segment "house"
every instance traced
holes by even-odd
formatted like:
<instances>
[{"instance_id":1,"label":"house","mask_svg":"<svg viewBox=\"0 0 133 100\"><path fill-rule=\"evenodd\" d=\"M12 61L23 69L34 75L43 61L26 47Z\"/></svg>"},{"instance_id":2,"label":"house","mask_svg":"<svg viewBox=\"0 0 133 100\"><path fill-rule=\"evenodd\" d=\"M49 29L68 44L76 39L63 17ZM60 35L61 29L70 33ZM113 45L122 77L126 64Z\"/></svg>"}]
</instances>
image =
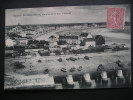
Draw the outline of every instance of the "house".
<instances>
[{"instance_id":1,"label":"house","mask_svg":"<svg viewBox=\"0 0 133 100\"><path fill-rule=\"evenodd\" d=\"M91 34L92 33L81 33L79 37L80 37L80 40L81 44L80 45L88 47L89 46L94 46L95 48L96 42L95 44L95 40Z\"/></svg>"},{"instance_id":2,"label":"house","mask_svg":"<svg viewBox=\"0 0 133 100\"><path fill-rule=\"evenodd\" d=\"M55 42L59 41L58 38L58 36L56 35L51 35L49 38L49 42Z\"/></svg>"},{"instance_id":3,"label":"house","mask_svg":"<svg viewBox=\"0 0 133 100\"><path fill-rule=\"evenodd\" d=\"M49 44L49 50L51 51L60 50L60 46L57 44L58 40L58 37L56 35L52 35L48 38Z\"/></svg>"},{"instance_id":4,"label":"house","mask_svg":"<svg viewBox=\"0 0 133 100\"><path fill-rule=\"evenodd\" d=\"M28 29L23 29L24 32L28 34L31 34L36 35L37 32L35 30L27 28Z\"/></svg>"},{"instance_id":5,"label":"house","mask_svg":"<svg viewBox=\"0 0 133 100\"><path fill-rule=\"evenodd\" d=\"M71 49L75 50L80 49L80 45L74 45L70 47L72 48Z\"/></svg>"},{"instance_id":6,"label":"house","mask_svg":"<svg viewBox=\"0 0 133 100\"><path fill-rule=\"evenodd\" d=\"M61 47L57 45L52 46L54 45L50 46L52 45L49 45L49 50L52 51L61 51Z\"/></svg>"},{"instance_id":7,"label":"house","mask_svg":"<svg viewBox=\"0 0 133 100\"><path fill-rule=\"evenodd\" d=\"M15 27L13 28L8 32L13 33L11 32L15 33L19 33L22 32L22 28L20 24L19 24Z\"/></svg>"},{"instance_id":8,"label":"house","mask_svg":"<svg viewBox=\"0 0 133 100\"><path fill-rule=\"evenodd\" d=\"M21 32L18 34L22 37L26 37L26 33L22 31L23 32Z\"/></svg>"},{"instance_id":9,"label":"house","mask_svg":"<svg viewBox=\"0 0 133 100\"><path fill-rule=\"evenodd\" d=\"M16 45L22 46L26 46L28 42L28 39L25 37L20 37L22 38L18 38L14 39L16 40Z\"/></svg>"},{"instance_id":10,"label":"house","mask_svg":"<svg viewBox=\"0 0 133 100\"><path fill-rule=\"evenodd\" d=\"M28 37L33 37L34 35L35 34L28 33L27 32L26 37L30 38Z\"/></svg>"},{"instance_id":11,"label":"house","mask_svg":"<svg viewBox=\"0 0 133 100\"><path fill-rule=\"evenodd\" d=\"M86 47L93 46L94 48L96 44L95 43L95 39L93 38L84 38L83 43Z\"/></svg>"},{"instance_id":12,"label":"house","mask_svg":"<svg viewBox=\"0 0 133 100\"><path fill-rule=\"evenodd\" d=\"M82 33L79 35L80 41L83 41L84 38L87 38L88 34L89 33Z\"/></svg>"},{"instance_id":13,"label":"house","mask_svg":"<svg viewBox=\"0 0 133 100\"><path fill-rule=\"evenodd\" d=\"M59 40L66 41L68 45L69 44L75 44L75 45L80 43L79 38L79 36L66 35L59 35Z\"/></svg>"},{"instance_id":14,"label":"house","mask_svg":"<svg viewBox=\"0 0 133 100\"><path fill-rule=\"evenodd\" d=\"M91 34L92 33L88 33L87 38L93 38Z\"/></svg>"},{"instance_id":15,"label":"house","mask_svg":"<svg viewBox=\"0 0 133 100\"><path fill-rule=\"evenodd\" d=\"M5 50L5 57L12 57L13 56L14 52L13 50Z\"/></svg>"}]
</instances>

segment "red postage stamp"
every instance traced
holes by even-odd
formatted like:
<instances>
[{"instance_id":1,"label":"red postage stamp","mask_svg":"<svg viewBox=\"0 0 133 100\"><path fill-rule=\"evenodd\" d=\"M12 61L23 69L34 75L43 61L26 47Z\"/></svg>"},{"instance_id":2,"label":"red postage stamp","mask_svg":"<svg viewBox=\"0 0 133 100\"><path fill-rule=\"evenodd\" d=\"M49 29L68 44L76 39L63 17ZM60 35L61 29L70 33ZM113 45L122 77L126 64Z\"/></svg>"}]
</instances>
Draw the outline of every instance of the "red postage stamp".
<instances>
[{"instance_id":1,"label":"red postage stamp","mask_svg":"<svg viewBox=\"0 0 133 100\"><path fill-rule=\"evenodd\" d=\"M108 8L107 11L107 28L119 29L123 29L124 27L124 13L125 9L123 8Z\"/></svg>"}]
</instances>

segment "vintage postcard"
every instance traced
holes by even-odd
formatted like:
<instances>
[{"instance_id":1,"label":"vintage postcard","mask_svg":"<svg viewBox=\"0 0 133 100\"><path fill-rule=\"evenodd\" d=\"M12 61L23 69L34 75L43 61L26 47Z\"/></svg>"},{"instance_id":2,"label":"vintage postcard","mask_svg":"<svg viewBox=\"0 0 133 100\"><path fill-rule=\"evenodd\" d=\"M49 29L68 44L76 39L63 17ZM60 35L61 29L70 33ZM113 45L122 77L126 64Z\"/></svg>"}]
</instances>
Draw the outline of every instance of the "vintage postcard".
<instances>
[{"instance_id":1,"label":"vintage postcard","mask_svg":"<svg viewBox=\"0 0 133 100\"><path fill-rule=\"evenodd\" d=\"M71 6L49 7L28 8L8 9L5 10L5 53L4 88L5 90L12 89L12 90L25 89L85 89L108 88L124 88L131 87L131 33L130 10L130 5L87 5L85 6Z\"/></svg>"}]
</instances>

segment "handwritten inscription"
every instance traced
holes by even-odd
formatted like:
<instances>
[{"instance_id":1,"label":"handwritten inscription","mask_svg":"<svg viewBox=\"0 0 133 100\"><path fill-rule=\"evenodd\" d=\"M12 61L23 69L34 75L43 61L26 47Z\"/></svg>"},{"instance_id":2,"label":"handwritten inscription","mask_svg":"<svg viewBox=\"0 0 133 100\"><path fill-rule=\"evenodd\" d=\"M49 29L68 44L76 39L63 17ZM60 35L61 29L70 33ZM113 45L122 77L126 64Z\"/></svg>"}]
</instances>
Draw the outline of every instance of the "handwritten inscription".
<instances>
[{"instance_id":1,"label":"handwritten inscription","mask_svg":"<svg viewBox=\"0 0 133 100\"><path fill-rule=\"evenodd\" d=\"M14 15L12 16L16 17L27 16L41 16L54 15L62 15L71 14L71 12L65 12L63 13L48 13L36 14L24 14L20 15L22 14Z\"/></svg>"},{"instance_id":2,"label":"handwritten inscription","mask_svg":"<svg viewBox=\"0 0 133 100\"><path fill-rule=\"evenodd\" d=\"M30 85L29 86L35 85L39 85L50 84L48 80L43 78L37 78L35 79L31 79L17 80L18 79L8 82L5 83L5 87L8 87L6 88L11 87L18 86L18 87Z\"/></svg>"}]
</instances>

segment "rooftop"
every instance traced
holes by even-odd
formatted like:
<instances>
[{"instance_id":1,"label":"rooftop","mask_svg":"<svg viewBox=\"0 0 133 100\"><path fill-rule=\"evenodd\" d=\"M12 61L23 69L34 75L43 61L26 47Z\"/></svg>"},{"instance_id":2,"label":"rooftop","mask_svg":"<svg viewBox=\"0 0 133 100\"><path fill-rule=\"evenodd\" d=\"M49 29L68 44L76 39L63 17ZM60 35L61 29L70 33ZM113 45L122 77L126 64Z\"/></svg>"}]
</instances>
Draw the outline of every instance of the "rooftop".
<instances>
[{"instance_id":1,"label":"rooftop","mask_svg":"<svg viewBox=\"0 0 133 100\"><path fill-rule=\"evenodd\" d=\"M22 37L20 38L15 38L15 40L27 40L27 37Z\"/></svg>"},{"instance_id":2,"label":"rooftop","mask_svg":"<svg viewBox=\"0 0 133 100\"><path fill-rule=\"evenodd\" d=\"M59 39L78 39L78 36L68 36L62 35L64 36L59 35Z\"/></svg>"},{"instance_id":3,"label":"rooftop","mask_svg":"<svg viewBox=\"0 0 133 100\"><path fill-rule=\"evenodd\" d=\"M88 33L82 33L81 32L80 37L87 37L88 35Z\"/></svg>"},{"instance_id":4,"label":"rooftop","mask_svg":"<svg viewBox=\"0 0 133 100\"><path fill-rule=\"evenodd\" d=\"M93 38L84 38L83 42L87 42L94 41L96 40Z\"/></svg>"}]
</instances>

